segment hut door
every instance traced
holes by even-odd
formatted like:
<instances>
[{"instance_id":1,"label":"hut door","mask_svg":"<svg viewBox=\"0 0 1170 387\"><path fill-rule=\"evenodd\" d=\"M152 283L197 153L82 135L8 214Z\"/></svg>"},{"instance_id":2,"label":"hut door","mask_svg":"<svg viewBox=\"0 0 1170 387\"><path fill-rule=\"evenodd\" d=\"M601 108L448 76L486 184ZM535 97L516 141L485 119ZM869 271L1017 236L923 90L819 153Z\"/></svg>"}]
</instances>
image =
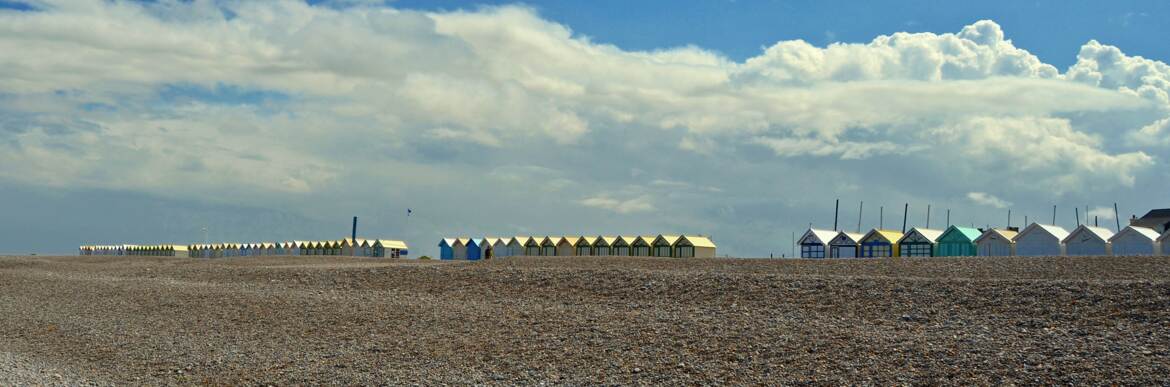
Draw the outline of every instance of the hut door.
<instances>
[{"instance_id":1,"label":"hut door","mask_svg":"<svg viewBox=\"0 0 1170 387\"><path fill-rule=\"evenodd\" d=\"M485 251L484 257L482 257L486 260L487 259L491 259L493 256L493 250L495 250L491 247L488 247Z\"/></svg>"}]
</instances>

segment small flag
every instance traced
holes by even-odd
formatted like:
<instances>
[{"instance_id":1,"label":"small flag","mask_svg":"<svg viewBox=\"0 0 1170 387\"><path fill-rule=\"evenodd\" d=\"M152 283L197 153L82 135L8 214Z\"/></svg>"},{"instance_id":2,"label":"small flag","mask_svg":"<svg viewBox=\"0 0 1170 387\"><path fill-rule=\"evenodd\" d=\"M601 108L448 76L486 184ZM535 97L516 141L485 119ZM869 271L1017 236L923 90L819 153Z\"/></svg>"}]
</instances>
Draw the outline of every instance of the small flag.
<instances>
[{"instance_id":1,"label":"small flag","mask_svg":"<svg viewBox=\"0 0 1170 387\"><path fill-rule=\"evenodd\" d=\"M407 214L408 218L412 213L412 210L408 208L407 210Z\"/></svg>"}]
</instances>

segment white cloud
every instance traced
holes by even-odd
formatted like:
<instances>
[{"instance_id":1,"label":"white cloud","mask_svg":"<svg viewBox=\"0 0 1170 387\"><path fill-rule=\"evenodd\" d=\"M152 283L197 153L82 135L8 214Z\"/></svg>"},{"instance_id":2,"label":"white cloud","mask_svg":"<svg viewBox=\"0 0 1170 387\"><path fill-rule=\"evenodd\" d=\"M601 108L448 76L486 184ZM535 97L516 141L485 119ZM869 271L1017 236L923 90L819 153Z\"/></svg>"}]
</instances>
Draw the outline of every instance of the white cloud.
<instances>
[{"instance_id":1,"label":"white cloud","mask_svg":"<svg viewBox=\"0 0 1170 387\"><path fill-rule=\"evenodd\" d=\"M821 48L800 40L779 42L740 63L698 46L635 52L590 40L521 6L447 12L422 12L370 6L365 0L343 0L325 8L294 2L103 2L50 0L35 12L0 12L0 180L30 186L115 189L197 200L212 198L261 206L381 202L384 197L453 209L475 203L477 211L459 212L460 219L484 219L484 225L552 223L563 217L546 215L581 205L621 213L656 211L680 215L654 221L750 233L767 227L732 220L708 221L719 214L794 211L792 204L838 193L832 187L860 187L859 192L938 199L988 186L1020 203L1138 187L1166 190L1159 174L1167 157L1170 66L1092 41L1082 46L1077 63L1064 74L1012 42L998 24L984 20L943 34L894 32L865 43L836 43ZM278 95L274 99L220 98L220 88ZM167 96L174 89L198 89L212 97ZM793 181L822 181L830 176L835 183L812 186L788 184ZM907 185L897 172L931 185Z\"/></svg>"},{"instance_id":2,"label":"white cloud","mask_svg":"<svg viewBox=\"0 0 1170 387\"><path fill-rule=\"evenodd\" d=\"M647 212L655 210L652 199L648 194L625 200L614 199L605 195L592 197L586 198L579 202L583 205L589 207L611 211L620 214L627 214L643 212Z\"/></svg>"},{"instance_id":3,"label":"white cloud","mask_svg":"<svg viewBox=\"0 0 1170 387\"><path fill-rule=\"evenodd\" d=\"M1101 220L1111 220L1115 219L1115 215L1113 207L1095 207L1087 212L1087 215L1085 219L1086 222L1095 217L1099 218Z\"/></svg>"},{"instance_id":4,"label":"white cloud","mask_svg":"<svg viewBox=\"0 0 1170 387\"><path fill-rule=\"evenodd\" d=\"M969 192L966 197L977 205L988 206L1002 209L1010 207L1012 203L1004 200L994 195L983 192Z\"/></svg>"}]
</instances>

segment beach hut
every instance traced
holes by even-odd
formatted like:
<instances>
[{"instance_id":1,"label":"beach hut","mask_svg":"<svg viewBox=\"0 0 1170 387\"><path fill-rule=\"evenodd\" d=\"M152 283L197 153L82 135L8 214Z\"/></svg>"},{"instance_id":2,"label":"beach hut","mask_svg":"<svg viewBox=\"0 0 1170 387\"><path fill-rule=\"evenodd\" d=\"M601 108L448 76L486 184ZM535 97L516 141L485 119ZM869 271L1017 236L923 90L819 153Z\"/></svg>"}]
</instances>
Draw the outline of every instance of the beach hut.
<instances>
[{"instance_id":1,"label":"beach hut","mask_svg":"<svg viewBox=\"0 0 1170 387\"><path fill-rule=\"evenodd\" d=\"M861 251L860 256L866 258L881 258L898 256L899 252L899 248L898 241L904 236L901 232L890 230L885 230L873 229L860 239Z\"/></svg>"},{"instance_id":2,"label":"beach hut","mask_svg":"<svg viewBox=\"0 0 1170 387\"><path fill-rule=\"evenodd\" d=\"M1073 256L1106 255L1110 255L1112 251L1110 240L1115 234L1106 228L1090 226L1082 224L1072 231L1063 241L1066 251L1066 255Z\"/></svg>"},{"instance_id":3,"label":"beach hut","mask_svg":"<svg viewBox=\"0 0 1170 387\"><path fill-rule=\"evenodd\" d=\"M175 257L190 257L189 250L188 246L184 245L170 245L169 250L170 256Z\"/></svg>"},{"instance_id":4,"label":"beach hut","mask_svg":"<svg viewBox=\"0 0 1170 387\"><path fill-rule=\"evenodd\" d=\"M586 237L583 236L575 238L577 239L574 243L576 256L590 256L594 255L593 248L593 241Z\"/></svg>"},{"instance_id":5,"label":"beach hut","mask_svg":"<svg viewBox=\"0 0 1170 387\"><path fill-rule=\"evenodd\" d=\"M855 258L860 256L860 241L866 235L859 233L850 233L843 231L837 233L829 243L829 258Z\"/></svg>"},{"instance_id":6,"label":"beach hut","mask_svg":"<svg viewBox=\"0 0 1170 387\"><path fill-rule=\"evenodd\" d=\"M658 257L674 257L674 244L680 237L676 235L659 235L651 239L651 256Z\"/></svg>"},{"instance_id":7,"label":"beach hut","mask_svg":"<svg viewBox=\"0 0 1170 387\"><path fill-rule=\"evenodd\" d=\"M495 238L492 244L493 257L507 257L511 256L509 246L510 240L505 238Z\"/></svg>"},{"instance_id":8,"label":"beach hut","mask_svg":"<svg viewBox=\"0 0 1170 387\"><path fill-rule=\"evenodd\" d=\"M931 257L936 255L937 243L943 232L939 230L920 228L912 228L912 229L901 238L898 242L899 248L899 252L898 256L905 257Z\"/></svg>"},{"instance_id":9,"label":"beach hut","mask_svg":"<svg viewBox=\"0 0 1170 387\"><path fill-rule=\"evenodd\" d=\"M938 238L937 243L936 256L944 257L961 256L976 256L978 250L975 242L983 233L979 230L974 228L954 226L952 225Z\"/></svg>"},{"instance_id":10,"label":"beach hut","mask_svg":"<svg viewBox=\"0 0 1170 387\"><path fill-rule=\"evenodd\" d=\"M1123 229L1109 240L1112 247L1112 255L1117 256L1144 256L1155 255L1159 253L1160 249L1159 235L1154 229L1146 227L1134 226L1130 225Z\"/></svg>"},{"instance_id":11,"label":"beach hut","mask_svg":"<svg viewBox=\"0 0 1170 387\"><path fill-rule=\"evenodd\" d=\"M824 258L828 257L829 247L830 242L837 236L838 232L826 230L813 229L811 228L802 235L798 242L800 249L800 258Z\"/></svg>"},{"instance_id":12,"label":"beach hut","mask_svg":"<svg viewBox=\"0 0 1170 387\"><path fill-rule=\"evenodd\" d=\"M634 236L632 241L630 243L630 256L645 257L651 256L651 243L657 237L653 236Z\"/></svg>"},{"instance_id":13,"label":"beach hut","mask_svg":"<svg viewBox=\"0 0 1170 387\"><path fill-rule=\"evenodd\" d=\"M510 239L507 244L508 248L508 256L522 256L526 255L524 244L527 238L528 237L522 236L515 236Z\"/></svg>"},{"instance_id":14,"label":"beach hut","mask_svg":"<svg viewBox=\"0 0 1170 387\"><path fill-rule=\"evenodd\" d=\"M608 256L613 255L611 247L616 237L608 236L599 236L593 240L593 254L596 256Z\"/></svg>"},{"instance_id":15,"label":"beach hut","mask_svg":"<svg viewBox=\"0 0 1170 387\"><path fill-rule=\"evenodd\" d=\"M557 245L558 241L546 236L540 242L540 256L557 256Z\"/></svg>"},{"instance_id":16,"label":"beach hut","mask_svg":"<svg viewBox=\"0 0 1170 387\"><path fill-rule=\"evenodd\" d=\"M557 239L556 246L556 255L561 256L574 256L574 247L576 242L579 237L573 237L563 236Z\"/></svg>"},{"instance_id":17,"label":"beach hut","mask_svg":"<svg viewBox=\"0 0 1170 387\"><path fill-rule=\"evenodd\" d=\"M674 252L672 256L682 258L714 258L716 255L716 244L707 237L699 235L683 235L678 237L673 246Z\"/></svg>"},{"instance_id":18,"label":"beach hut","mask_svg":"<svg viewBox=\"0 0 1170 387\"><path fill-rule=\"evenodd\" d=\"M521 240L524 247L524 256L539 256L542 254L541 241L534 237L525 237Z\"/></svg>"},{"instance_id":19,"label":"beach hut","mask_svg":"<svg viewBox=\"0 0 1170 387\"><path fill-rule=\"evenodd\" d=\"M397 240L379 239L371 242L371 256L381 258L400 258L408 255L408 248L405 242Z\"/></svg>"},{"instance_id":20,"label":"beach hut","mask_svg":"<svg viewBox=\"0 0 1170 387\"><path fill-rule=\"evenodd\" d=\"M483 241L478 241L474 238L468 238L465 243L466 259L469 260L477 260L481 259L482 250L480 249L480 245Z\"/></svg>"},{"instance_id":21,"label":"beach hut","mask_svg":"<svg viewBox=\"0 0 1170 387\"><path fill-rule=\"evenodd\" d=\"M452 246L452 259L457 260L463 260L467 259L467 250L466 246L467 238L456 238Z\"/></svg>"},{"instance_id":22,"label":"beach hut","mask_svg":"<svg viewBox=\"0 0 1170 387\"><path fill-rule=\"evenodd\" d=\"M977 256L995 256L1000 257L1016 255L1016 247L1014 239L1019 233L1014 227L1008 229L990 229L983 231L981 235L975 241L977 252Z\"/></svg>"},{"instance_id":23,"label":"beach hut","mask_svg":"<svg viewBox=\"0 0 1170 387\"><path fill-rule=\"evenodd\" d=\"M617 236L611 244L612 255L617 256L630 256L631 251L630 248L630 242L637 237L629 236Z\"/></svg>"},{"instance_id":24,"label":"beach hut","mask_svg":"<svg viewBox=\"0 0 1170 387\"><path fill-rule=\"evenodd\" d=\"M1014 240L1016 247L1016 256L1061 256L1065 254L1065 245L1062 241L1069 236L1068 231L1061 227L1053 225L1044 225L1037 223L1033 223L1017 234Z\"/></svg>"},{"instance_id":25,"label":"beach hut","mask_svg":"<svg viewBox=\"0 0 1170 387\"><path fill-rule=\"evenodd\" d=\"M453 251L453 247L456 242L456 238L444 238L439 242L438 246L440 249L440 260L451 260L454 258Z\"/></svg>"}]
</instances>

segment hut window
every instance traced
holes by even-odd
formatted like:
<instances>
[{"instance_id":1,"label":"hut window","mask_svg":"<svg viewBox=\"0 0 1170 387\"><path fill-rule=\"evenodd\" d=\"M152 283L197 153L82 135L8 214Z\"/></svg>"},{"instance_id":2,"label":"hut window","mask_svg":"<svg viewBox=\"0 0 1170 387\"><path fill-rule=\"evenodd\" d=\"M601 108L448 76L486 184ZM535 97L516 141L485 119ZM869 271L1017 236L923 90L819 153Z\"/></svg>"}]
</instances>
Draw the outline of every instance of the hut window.
<instances>
[{"instance_id":1,"label":"hut window","mask_svg":"<svg viewBox=\"0 0 1170 387\"><path fill-rule=\"evenodd\" d=\"M649 246L642 245L633 247L633 255L636 256L649 256L650 254L650 250Z\"/></svg>"},{"instance_id":2,"label":"hut window","mask_svg":"<svg viewBox=\"0 0 1170 387\"><path fill-rule=\"evenodd\" d=\"M694 257L694 247L689 245L685 245L677 247L677 257L682 257L686 258L690 257Z\"/></svg>"},{"instance_id":3,"label":"hut window","mask_svg":"<svg viewBox=\"0 0 1170 387\"><path fill-rule=\"evenodd\" d=\"M588 246L578 246L577 249L577 255L580 256L587 256L591 255L591 248Z\"/></svg>"},{"instance_id":4,"label":"hut window","mask_svg":"<svg viewBox=\"0 0 1170 387\"><path fill-rule=\"evenodd\" d=\"M672 256L672 248L667 245L660 245L655 247L655 256L660 257L668 257Z\"/></svg>"},{"instance_id":5,"label":"hut window","mask_svg":"<svg viewBox=\"0 0 1170 387\"><path fill-rule=\"evenodd\" d=\"M913 257L927 257L931 256L932 245L928 244L907 244L903 246L904 250L904 256Z\"/></svg>"},{"instance_id":6,"label":"hut window","mask_svg":"<svg viewBox=\"0 0 1170 387\"><path fill-rule=\"evenodd\" d=\"M540 253L540 248L535 246L530 246L526 248L526 252L525 255L532 256L538 256Z\"/></svg>"},{"instance_id":7,"label":"hut window","mask_svg":"<svg viewBox=\"0 0 1170 387\"><path fill-rule=\"evenodd\" d=\"M543 254L541 255L548 256L556 256L556 247L554 246L544 246L543 249Z\"/></svg>"},{"instance_id":8,"label":"hut window","mask_svg":"<svg viewBox=\"0 0 1170 387\"><path fill-rule=\"evenodd\" d=\"M891 246L887 244L882 244L880 245L869 245L865 246L869 253L865 256L874 257L891 257Z\"/></svg>"},{"instance_id":9,"label":"hut window","mask_svg":"<svg viewBox=\"0 0 1170 387\"><path fill-rule=\"evenodd\" d=\"M825 258L825 246L820 244L801 244L801 258Z\"/></svg>"},{"instance_id":10,"label":"hut window","mask_svg":"<svg viewBox=\"0 0 1170 387\"><path fill-rule=\"evenodd\" d=\"M610 250L608 246L599 246L595 248L596 252L595 251L596 255L601 256L606 256L610 254Z\"/></svg>"}]
</instances>

